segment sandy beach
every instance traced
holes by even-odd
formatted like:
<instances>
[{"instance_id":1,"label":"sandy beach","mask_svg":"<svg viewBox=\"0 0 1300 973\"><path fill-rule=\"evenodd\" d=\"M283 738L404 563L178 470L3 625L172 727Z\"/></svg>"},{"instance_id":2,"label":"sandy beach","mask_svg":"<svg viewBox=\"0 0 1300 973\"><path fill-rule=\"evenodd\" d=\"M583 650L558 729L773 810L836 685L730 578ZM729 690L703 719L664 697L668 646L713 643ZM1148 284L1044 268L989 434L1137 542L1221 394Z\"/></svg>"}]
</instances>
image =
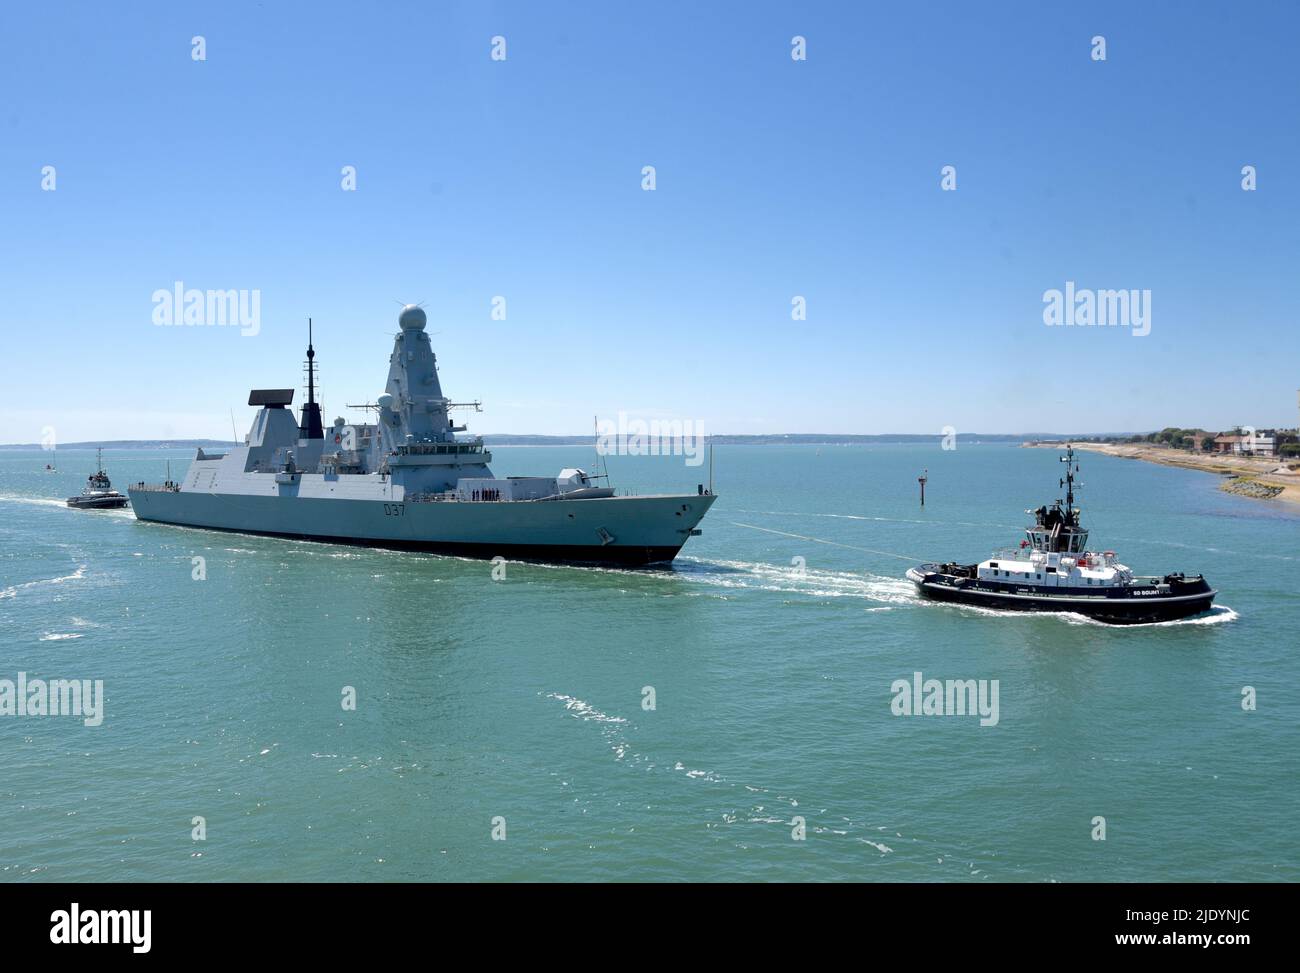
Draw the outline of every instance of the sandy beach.
<instances>
[{"instance_id":1,"label":"sandy beach","mask_svg":"<svg viewBox=\"0 0 1300 973\"><path fill-rule=\"evenodd\" d=\"M1092 451L1114 456L1203 471L1226 477L1222 489L1241 495L1300 505L1300 471L1287 470L1283 460L1209 453L1196 453L1150 444L1123 444L1074 442L1074 449ZM1030 442L1023 445L1034 447L1059 448L1062 444L1058 442ZM1270 497L1260 495L1274 490L1281 491Z\"/></svg>"}]
</instances>

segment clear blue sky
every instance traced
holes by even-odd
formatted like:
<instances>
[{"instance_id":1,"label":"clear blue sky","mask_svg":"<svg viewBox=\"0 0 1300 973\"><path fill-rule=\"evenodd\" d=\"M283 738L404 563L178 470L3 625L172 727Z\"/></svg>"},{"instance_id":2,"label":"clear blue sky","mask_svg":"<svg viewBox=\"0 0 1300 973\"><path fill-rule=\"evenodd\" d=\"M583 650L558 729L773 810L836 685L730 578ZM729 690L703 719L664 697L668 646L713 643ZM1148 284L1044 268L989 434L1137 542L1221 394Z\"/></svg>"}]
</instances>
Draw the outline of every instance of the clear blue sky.
<instances>
[{"instance_id":1,"label":"clear blue sky","mask_svg":"<svg viewBox=\"0 0 1300 973\"><path fill-rule=\"evenodd\" d=\"M1293 3L718 3L502 2L295 4L267 3L8 4L0 28L0 441L35 441L52 424L61 440L229 435L231 406L246 430L248 388L300 384L306 317L314 317L327 419L382 390L399 301L425 301L447 395L486 402L471 431L576 434L616 412L701 419L709 432L999 432L1295 424L1300 363L1296 292L1300 274L1300 5ZM1070 280L1082 287L1151 289L1152 333L1045 327L1041 294ZM178 281L200 289L260 289L262 332L153 326L151 294ZM941 166L957 166L957 192L939 190ZM1240 190L1244 164L1258 167L1258 191ZM357 166L357 192L340 190L342 166ZM790 38L807 37L807 62L791 61ZM807 297L808 320L791 321L792 296ZM507 298L507 321L489 320L494 295ZM1090 59L1090 38L1105 35L1107 61ZM191 36L206 37L207 61L191 60ZM488 57L495 34L507 38L507 61ZM57 167L57 191L40 190L44 165ZM642 166L657 167L657 190L641 190Z\"/></svg>"}]
</instances>

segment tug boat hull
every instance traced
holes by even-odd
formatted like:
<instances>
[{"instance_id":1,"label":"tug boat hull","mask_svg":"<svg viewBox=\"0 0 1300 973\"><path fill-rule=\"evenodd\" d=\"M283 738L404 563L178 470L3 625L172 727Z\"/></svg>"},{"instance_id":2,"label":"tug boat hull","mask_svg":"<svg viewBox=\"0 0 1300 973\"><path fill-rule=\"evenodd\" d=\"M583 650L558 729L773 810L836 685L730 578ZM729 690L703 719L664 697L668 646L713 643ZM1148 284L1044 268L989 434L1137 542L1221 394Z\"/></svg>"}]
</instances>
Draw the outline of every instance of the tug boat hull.
<instances>
[{"instance_id":1,"label":"tug boat hull","mask_svg":"<svg viewBox=\"0 0 1300 973\"><path fill-rule=\"evenodd\" d=\"M1158 585L1133 585L1102 591L1085 587L1062 587L1048 593L1015 583L997 584L972 578L943 574L929 564L908 571L908 576L922 596L930 599L990 609L1035 612L1076 613L1108 624L1146 624L1190 617L1210 610L1215 594L1203 577L1185 578L1171 576Z\"/></svg>"},{"instance_id":2,"label":"tug boat hull","mask_svg":"<svg viewBox=\"0 0 1300 973\"><path fill-rule=\"evenodd\" d=\"M73 508L98 510L103 509L118 509L128 506L129 498L125 495L115 493L69 497L66 502L68 506Z\"/></svg>"}]
</instances>

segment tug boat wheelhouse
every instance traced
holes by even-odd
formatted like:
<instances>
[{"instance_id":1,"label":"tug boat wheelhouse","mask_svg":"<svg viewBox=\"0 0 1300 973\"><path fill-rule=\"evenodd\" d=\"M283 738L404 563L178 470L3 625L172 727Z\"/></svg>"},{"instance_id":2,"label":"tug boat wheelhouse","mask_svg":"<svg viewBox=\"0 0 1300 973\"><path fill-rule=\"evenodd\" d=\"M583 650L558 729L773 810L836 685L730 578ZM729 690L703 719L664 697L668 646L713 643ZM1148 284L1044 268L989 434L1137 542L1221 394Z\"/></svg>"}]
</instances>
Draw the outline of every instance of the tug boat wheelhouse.
<instances>
[{"instance_id":1,"label":"tug boat wheelhouse","mask_svg":"<svg viewBox=\"0 0 1300 973\"><path fill-rule=\"evenodd\" d=\"M67 506L82 509L113 509L125 507L129 501L129 497L112 489L111 482L103 469L102 458L102 450L97 450L97 471L88 477L87 484L80 495L67 498Z\"/></svg>"},{"instance_id":2,"label":"tug boat wheelhouse","mask_svg":"<svg viewBox=\"0 0 1300 973\"><path fill-rule=\"evenodd\" d=\"M1208 611L1216 594L1201 575L1168 574L1161 577L1141 577L1119 562L1114 551L1090 552L1087 548L1089 532L1081 526L1079 509L1074 506L1074 478L1079 469L1070 446L1060 461L1066 463L1066 474L1059 484L1066 489L1066 499L1033 511L1035 519L1019 549L997 553L979 564L929 563L910 569L906 574L924 597L988 608L1029 611L1073 612L1104 622L1116 624L1147 623L1181 618Z\"/></svg>"}]
</instances>

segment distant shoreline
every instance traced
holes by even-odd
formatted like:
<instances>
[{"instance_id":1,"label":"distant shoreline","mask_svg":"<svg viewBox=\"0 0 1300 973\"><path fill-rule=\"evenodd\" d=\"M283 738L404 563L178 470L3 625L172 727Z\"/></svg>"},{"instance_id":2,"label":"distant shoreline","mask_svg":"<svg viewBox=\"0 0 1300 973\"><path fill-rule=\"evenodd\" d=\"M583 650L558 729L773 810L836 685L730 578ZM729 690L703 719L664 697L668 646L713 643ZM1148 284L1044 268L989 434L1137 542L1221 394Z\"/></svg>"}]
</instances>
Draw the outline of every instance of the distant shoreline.
<instances>
[{"instance_id":1,"label":"distant shoreline","mask_svg":"<svg viewBox=\"0 0 1300 973\"><path fill-rule=\"evenodd\" d=\"M755 434L751 435L718 435L702 437L705 445L804 445L829 446L880 443L913 444L939 444L947 437L939 434ZM231 440L195 439L161 439L71 442L58 444L59 449L217 449L231 447ZM488 446L592 446L595 441L593 434L577 436L557 436L526 434L485 434L482 438ZM998 443L1003 444L1020 444L1031 439L1066 442L1071 436L1048 433L1000 434L961 433L954 436L958 444ZM0 450L42 450L41 443L0 444ZM646 437L647 444L657 442L656 437ZM1103 435L1132 435L1127 433Z\"/></svg>"},{"instance_id":2,"label":"distant shoreline","mask_svg":"<svg viewBox=\"0 0 1300 973\"><path fill-rule=\"evenodd\" d=\"M1136 459L1161 465L1177 467L1215 474L1226 478L1220 488L1227 492L1256 499L1273 499L1300 506L1300 472L1276 472L1285 469L1284 460L1277 458L1261 458L1214 453L1197 453L1149 444L1073 442L1074 449L1093 451L1120 458ZM1041 440L1023 443L1028 447L1060 448L1061 443Z\"/></svg>"}]
</instances>

